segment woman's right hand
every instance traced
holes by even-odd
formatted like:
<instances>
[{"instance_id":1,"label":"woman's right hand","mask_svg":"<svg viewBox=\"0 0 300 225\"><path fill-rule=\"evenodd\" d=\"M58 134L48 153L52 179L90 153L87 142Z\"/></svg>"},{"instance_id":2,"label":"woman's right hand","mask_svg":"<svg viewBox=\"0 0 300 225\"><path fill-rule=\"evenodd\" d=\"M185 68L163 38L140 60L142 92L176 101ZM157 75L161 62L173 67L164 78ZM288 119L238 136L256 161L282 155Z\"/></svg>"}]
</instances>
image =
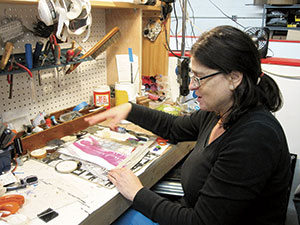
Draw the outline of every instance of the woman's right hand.
<instances>
[{"instance_id":1,"label":"woman's right hand","mask_svg":"<svg viewBox=\"0 0 300 225\"><path fill-rule=\"evenodd\" d=\"M111 119L109 126L111 130L115 130L120 122L122 120L126 119L128 115L131 110L132 106L130 103L125 103L121 105L119 105L117 106L105 111L86 118L84 120L90 124L88 125L94 125L103 121L108 120L106 119Z\"/></svg>"}]
</instances>

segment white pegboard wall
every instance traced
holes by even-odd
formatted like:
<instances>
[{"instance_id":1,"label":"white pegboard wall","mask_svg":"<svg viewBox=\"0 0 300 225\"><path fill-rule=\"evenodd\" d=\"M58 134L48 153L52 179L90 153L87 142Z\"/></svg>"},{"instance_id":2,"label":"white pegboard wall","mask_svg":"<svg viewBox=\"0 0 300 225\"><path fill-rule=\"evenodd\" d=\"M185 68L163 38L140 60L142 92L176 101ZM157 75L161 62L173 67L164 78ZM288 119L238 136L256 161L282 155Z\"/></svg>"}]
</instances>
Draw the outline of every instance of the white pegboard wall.
<instances>
[{"instance_id":1,"label":"white pegboard wall","mask_svg":"<svg viewBox=\"0 0 300 225\"><path fill-rule=\"evenodd\" d=\"M64 75L64 67L59 67L60 73L60 87L58 84L58 80L55 76L54 69L48 69L40 71L42 83L40 87L38 80L38 71L33 72L35 92L36 99L31 90L30 81L28 73L14 74L13 81L13 92L12 99L8 99L9 93L9 87L6 75L0 76L0 97L2 105L0 109L0 115L7 113L19 114L22 112L28 112L29 119L32 119L40 112L50 113L74 106L84 101L92 104L93 88L107 83L106 78L106 60L105 53L101 53L96 60L81 63L79 67L70 74ZM80 36L73 36L68 39L76 41L76 46L81 46L84 52L88 51L95 44L105 35L105 11L102 9L92 9L92 22L91 34L87 42L83 43L80 41L86 36L86 32ZM11 18L17 16L22 22L25 27L32 29L33 24L38 16L37 5L32 5L0 4L1 8L0 15L0 21L7 17ZM34 51L35 43L39 40L46 43L47 39L36 37L31 33L27 32L22 39L14 43L14 53L25 53L25 43L31 43ZM4 50L3 46L1 46L0 55L2 55Z\"/></svg>"}]
</instances>

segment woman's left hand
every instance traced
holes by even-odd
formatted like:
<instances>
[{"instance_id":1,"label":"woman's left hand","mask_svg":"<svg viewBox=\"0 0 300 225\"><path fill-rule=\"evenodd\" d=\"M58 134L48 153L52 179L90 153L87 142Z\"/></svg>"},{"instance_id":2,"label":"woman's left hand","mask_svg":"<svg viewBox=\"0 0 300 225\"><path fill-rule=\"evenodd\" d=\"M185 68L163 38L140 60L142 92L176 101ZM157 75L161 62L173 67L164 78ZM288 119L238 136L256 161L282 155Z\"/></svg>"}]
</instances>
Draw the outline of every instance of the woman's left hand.
<instances>
[{"instance_id":1,"label":"woman's left hand","mask_svg":"<svg viewBox=\"0 0 300 225\"><path fill-rule=\"evenodd\" d=\"M122 195L126 198L132 201L133 201L134 198L136 194L143 186L139 179L130 169L126 168L122 168L118 169L114 169L109 171L108 176L109 180L114 184Z\"/></svg>"}]
</instances>

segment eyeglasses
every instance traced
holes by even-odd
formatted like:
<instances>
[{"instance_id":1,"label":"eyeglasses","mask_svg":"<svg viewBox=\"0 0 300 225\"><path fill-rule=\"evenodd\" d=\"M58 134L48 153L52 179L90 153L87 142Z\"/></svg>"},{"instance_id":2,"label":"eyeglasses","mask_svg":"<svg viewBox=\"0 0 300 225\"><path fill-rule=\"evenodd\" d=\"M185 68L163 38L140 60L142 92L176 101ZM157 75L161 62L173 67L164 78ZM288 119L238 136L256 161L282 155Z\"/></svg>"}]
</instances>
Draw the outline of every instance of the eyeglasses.
<instances>
[{"instance_id":1,"label":"eyeglasses","mask_svg":"<svg viewBox=\"0 0 300 225\"><path fill-rule=\"evenodd\" d=\"M191 80L193 81L196 88L199 88L201 84L201 80L203 80L216 75L221 74L223 73L219 71L202 77L197 77L194 72L191 72L190 75Z\"/></svg>"}]
</instances>

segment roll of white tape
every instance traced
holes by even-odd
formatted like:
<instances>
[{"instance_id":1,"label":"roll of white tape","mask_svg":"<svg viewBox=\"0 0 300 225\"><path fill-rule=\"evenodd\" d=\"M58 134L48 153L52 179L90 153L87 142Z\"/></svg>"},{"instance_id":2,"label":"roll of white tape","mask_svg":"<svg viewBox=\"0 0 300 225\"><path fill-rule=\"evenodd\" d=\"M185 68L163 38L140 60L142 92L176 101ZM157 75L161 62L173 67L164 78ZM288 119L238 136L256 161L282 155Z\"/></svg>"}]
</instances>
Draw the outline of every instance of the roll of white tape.
<instances>
[{"instance_id":1,"label":"roll of white tape","mask_svg":"<svg viewBox=\"0 0 300 225\"><path fill-rule=\"evenodd\" d=\"M55 168L56 170L57 171L61 173L70 173L77 169L79 166L79 161L73 160L66 160L62 161L56 164Z\"/></svg>"},{"instance_id":2,"label":"roll of white tape","mask_svg":"<svg viewBox=\"0 0 300 225\"><path fill-rule=\"evenodd\" d=\"M30 156L37 159L41 159L46 157L47 153L48 152L44 149L36 149L38 150L34 150L30 152Z\"/></svg>"}]
</instances>

